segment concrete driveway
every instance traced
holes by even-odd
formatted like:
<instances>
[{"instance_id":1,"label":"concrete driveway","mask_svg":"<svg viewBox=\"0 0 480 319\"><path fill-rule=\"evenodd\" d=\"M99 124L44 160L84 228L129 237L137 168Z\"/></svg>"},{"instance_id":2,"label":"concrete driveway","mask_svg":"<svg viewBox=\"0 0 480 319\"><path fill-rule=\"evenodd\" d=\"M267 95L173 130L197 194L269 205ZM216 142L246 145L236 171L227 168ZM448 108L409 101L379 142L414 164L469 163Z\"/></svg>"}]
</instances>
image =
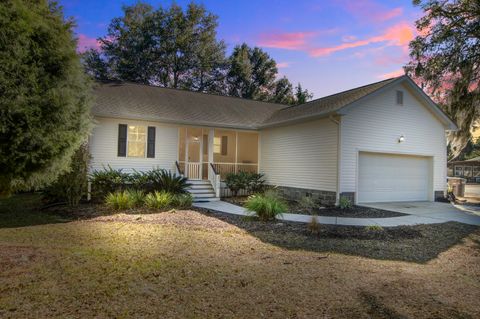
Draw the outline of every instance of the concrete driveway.
<instances>
[{"instance_id":1,"label":"concrete driveway","mask_svg":"<svg viewBox=\"0 0 480 319\"><path fill-rule=\"evenodd\" d=\"M474 225L480 225L480 217L475 210L470 210L464 209L464 206L457 205L455 206L449 203L431 202L399 202L377 203L362 203L361 206L365 206L380 209L398 212L411 215L418 220L430 221L435 220L439 223L453 221Z\"/></svg>"}]
</instances>

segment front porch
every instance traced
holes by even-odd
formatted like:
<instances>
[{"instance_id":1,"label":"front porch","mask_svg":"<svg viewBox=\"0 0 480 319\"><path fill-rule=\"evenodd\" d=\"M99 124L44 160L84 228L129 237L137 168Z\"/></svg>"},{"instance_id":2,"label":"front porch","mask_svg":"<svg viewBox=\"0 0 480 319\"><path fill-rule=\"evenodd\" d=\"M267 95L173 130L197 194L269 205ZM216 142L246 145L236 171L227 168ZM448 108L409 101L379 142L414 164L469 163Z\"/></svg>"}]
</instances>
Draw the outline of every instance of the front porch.
<instances>
[{"instance_id":1,"label":"front porch","mask_svg":"<svg viewBox=\"0 0 480 319\"><path fill-rule=\"evenodd\" d=\"M179 130L179 140L177 169L179 173L192 180L201 180L212 179L212 175L219 175L221 180L224 180L227 174L231 173L246 172L258 172L258 156L259 140L257 132L209 128L181 127Z\"/></svg>"},{"instance_id":2,"label":"front porch","mask_svg":"<svg viewBox=\"0 0 480 319\"><path fill-rule=\"evenodd\" d=\"M176 163L176 168L178 173L188 178L194 185L190 191L196 200L205 201L218 200L221 196L225 196L226 189L222 183L228 174L232 173L247 172L257 173L259 169L258 165L259 143L259 137L257 132L236 130L230 130L214 128L182 127L179 130L178 160Z\"/></svg>"}]
</instances>

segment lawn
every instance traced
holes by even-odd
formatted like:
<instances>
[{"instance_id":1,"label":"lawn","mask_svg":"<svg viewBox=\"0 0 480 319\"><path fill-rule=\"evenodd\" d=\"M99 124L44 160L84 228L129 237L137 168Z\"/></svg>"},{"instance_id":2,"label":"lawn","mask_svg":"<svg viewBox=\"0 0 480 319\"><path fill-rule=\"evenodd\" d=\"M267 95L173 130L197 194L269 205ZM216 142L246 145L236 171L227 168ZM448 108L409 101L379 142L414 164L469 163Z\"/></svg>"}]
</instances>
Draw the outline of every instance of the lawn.
<instances>
[{"instance_id":1,"label":"lawn","mask_svg":"<svg viewBox=\"0 0 480 319\"><path fill-rule=\"evenodd\" d=\"M319 234L311 235L304 225L271 223L267 224L205 212L183 211L143 214L107 214L99 209L106 216L70 217L50 211L39 211L38 195L22 195L0 202L0 318L49 317L83 318L87 317L218 318L410 318L454 317L473 318L480 316L480 229L455 223L429 226L419 226L390 231L387 235L369 238L350 228L339 232L330 228L322 229ZM351 233L351 237L339 235Z\"/></svg>"}]
</instances>

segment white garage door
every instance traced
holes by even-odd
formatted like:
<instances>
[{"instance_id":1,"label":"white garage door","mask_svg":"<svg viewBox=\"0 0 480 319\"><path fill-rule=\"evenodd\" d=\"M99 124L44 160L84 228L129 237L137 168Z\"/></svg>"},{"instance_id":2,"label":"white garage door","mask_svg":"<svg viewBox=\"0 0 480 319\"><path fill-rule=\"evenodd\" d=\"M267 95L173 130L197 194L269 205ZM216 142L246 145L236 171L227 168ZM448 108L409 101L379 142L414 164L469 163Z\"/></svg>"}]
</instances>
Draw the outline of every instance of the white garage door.
<instances>
[{"instance_id":1,"label":"white garage door","mask_svg":"<svg viewBox=\"0 0 480 319\"><path fill-rule=\"evenodd\" d=\"M387 154L367 153L361 152L359 158L358 191L358 202L378 202L401 201L420 201L429 200L430 187L431 183L431 159L427 157L408 156Z\"/></svg>"}]
</instances>

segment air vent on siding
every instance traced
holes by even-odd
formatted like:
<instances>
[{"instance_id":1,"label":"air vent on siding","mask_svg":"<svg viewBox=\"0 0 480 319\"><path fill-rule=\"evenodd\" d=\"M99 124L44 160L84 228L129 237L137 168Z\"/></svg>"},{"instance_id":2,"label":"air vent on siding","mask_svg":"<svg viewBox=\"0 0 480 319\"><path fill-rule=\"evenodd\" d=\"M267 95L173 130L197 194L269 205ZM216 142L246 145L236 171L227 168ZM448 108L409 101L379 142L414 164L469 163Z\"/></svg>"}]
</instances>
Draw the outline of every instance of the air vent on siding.
<instances>
[{"instance_id":1,"label":"air vent on siding","mask_svg":"<svg viewBox=\"0 0 480 319\"><path fill-rule=\"evenodd\" d=\"M396 101L397 105L403 105L403 100L404 98L403 91L398 91L400 90L396 91Z\"/></svg>"}]
</instances>

